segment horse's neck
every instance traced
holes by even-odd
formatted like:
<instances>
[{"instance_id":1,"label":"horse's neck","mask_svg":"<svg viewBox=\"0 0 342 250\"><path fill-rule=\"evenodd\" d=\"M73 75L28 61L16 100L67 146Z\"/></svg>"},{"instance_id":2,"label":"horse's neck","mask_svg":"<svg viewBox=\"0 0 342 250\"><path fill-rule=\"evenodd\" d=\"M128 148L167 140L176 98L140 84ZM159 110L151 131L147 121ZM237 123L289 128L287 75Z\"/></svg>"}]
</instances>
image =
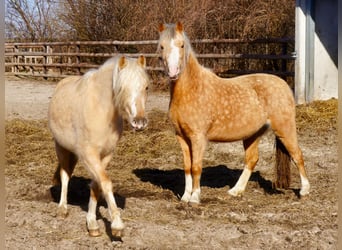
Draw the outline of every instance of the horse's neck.
<instances>
[{"instance_id":1,"label":"horse's neck","mask_svg":"<svg viewBox=\"0 0 342 250\"><path fill-rule=\"evenodd\" d=\"M189 74L196 74L202 67L199 63L193 51L190 51L188 57L188 59L186 65L185 72Z\"/></svg>"},{"instance_id":2,"label":"horse's neck","mask_svg":"<svg viewBox=\"0 0 342 250\"><path fill-rule=\"evenodd\" d=\"M200 77L201 79L200 73L203 67L200 65L194 53L194 52L191 51L186 61L185 66L185 67L179 78L178 82L180 82L181 87L185 89L187 91L193 88L195 84L196 85L200 84Z\"/></svg>"},{"instance_id":3,"label":"horse's neck","mask_svg":"<svg viewBox=\"0 0 342 250\"><path fill-rule=\"evenodd\" d=\"M170 90L171 98L171 102L177 102L177 99L186 96L189 92L194 93L195 90L198 89L199 84L201 84L200 77L199 73L200 73L202 67L199 63L193 52L191 51L186 62L184 70L176 81L172 82Z\"/></svg>"},{"instance_id":4,"label":"horse's neck","mask_svg":"<svg viewBox=\"0 0 342 250\"><path fill-rule=\"evenodd\" d=\"M100 68L96 73L97 74L97 78L99 79L98 83L105 86L106 91L108 91L109 88L112 89L113 83L113 75L114 65L113 65L110 64Z\"/></svg>"},{"instance_id":5,"label":"horse's neck","mask_svg":"<svg viewBox=\"0 0 342 250\"><path fill-rule=\"evenodd\" d=\"M105 65L99 68L94 74L91 78L91 86L89 89L90 93L97 95L99 100L102 106L103 105L108 106L108 107L113 105L113 94L114 96L113 87L113 74L114 66L110 65Z\"/></svg>"}]
</instances>

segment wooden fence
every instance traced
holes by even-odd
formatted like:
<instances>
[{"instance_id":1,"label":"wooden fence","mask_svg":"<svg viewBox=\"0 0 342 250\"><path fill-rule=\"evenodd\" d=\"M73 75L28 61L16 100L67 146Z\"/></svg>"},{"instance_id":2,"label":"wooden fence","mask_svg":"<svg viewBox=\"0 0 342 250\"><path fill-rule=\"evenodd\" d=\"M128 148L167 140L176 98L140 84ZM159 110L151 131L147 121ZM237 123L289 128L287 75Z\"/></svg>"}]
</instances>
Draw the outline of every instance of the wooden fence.
<instances>
[{"instance_id":1,"label":"wooden fence","mask_svg":"<svg viewBox=\"0 0 342 250\"><path fill-rule=\"evenodd\" d=\"M157 52L156 51L158 40L148 40L144 41L91 41L57 42L19 43L5 43L5 73L21 76L34 76L48 78L57 78L75 75L82 74L91 68L96 68L108 58L120 53L133 57L144 55L147 59L148 70L155 71L163 71ZM259 72L270 73L278 75L285 78L294 76L294 64L295 54L290 52L294 50L294 40L290 38L282 38L280 39L260 39L252 40L230 39L209 39L193 40L192 44L201 63L210 68L219 75L229 77L229 76Z\"/></svg>"}]
</instances>

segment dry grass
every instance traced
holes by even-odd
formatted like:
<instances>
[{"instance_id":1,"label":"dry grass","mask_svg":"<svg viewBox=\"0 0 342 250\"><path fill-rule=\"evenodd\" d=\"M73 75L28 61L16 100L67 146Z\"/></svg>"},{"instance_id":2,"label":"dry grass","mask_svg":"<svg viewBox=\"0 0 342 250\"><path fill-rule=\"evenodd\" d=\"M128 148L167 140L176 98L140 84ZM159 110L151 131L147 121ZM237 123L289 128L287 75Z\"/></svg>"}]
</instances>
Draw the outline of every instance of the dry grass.
<instances>
[{"instance_id":1,"label":"dry grass","mask_svg":"<svg viewBox=\"0 0 342 250\"><path fill-rule=\"evenodd\" d=\"M136 132L126 129L121 141L118 144L112 163L117 168L124 168L134 162L133 168L141 168L148 167L160 169L170 166L177 166L181 167L182 158L179 146L175 138L172 126L166 113L154 109L149 115L149 125L148 129L142 132ZM46 120L34 121L29 121L16 119L14 120L6 121L6 146L5 157L7 162L5 171L11 171L11 165L15 165L18 176L22 174L28 175L32 178L37 178L33 171L27 171L27 167L31 164L38 165L38 169L44 166L50 166L47 171L51 172L52 175L42 181L50 183L54 169L56 165L56 159L53 140L48 128ZM297 107L297 126L300 133L308 132L314 135L325 133L337 129L337 99L333 99L326 101L317 101L307 105L301 105Z\"/></svg>"}]
</instances>

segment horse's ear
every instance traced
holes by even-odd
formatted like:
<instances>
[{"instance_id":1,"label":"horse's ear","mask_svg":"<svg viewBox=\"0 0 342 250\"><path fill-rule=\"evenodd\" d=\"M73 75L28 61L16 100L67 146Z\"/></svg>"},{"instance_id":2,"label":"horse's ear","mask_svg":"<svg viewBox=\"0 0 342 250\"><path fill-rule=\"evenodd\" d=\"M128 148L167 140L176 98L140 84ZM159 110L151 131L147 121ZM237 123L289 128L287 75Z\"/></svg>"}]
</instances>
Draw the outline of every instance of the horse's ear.
<instances>
[{"instance_id":1,"label":"horse's ear","mask_svg":"<svg viewBox=\"0 0 342 250\"><path fill-rule=\"evenodd\" d=\"M160 23L162 24L159 24L159 31L160 33L165 30L166 27L164 23Z\"/></svg>"},{"instance_id":2,"label":"horse's ear","mask_svg":"<svg viewBox=\"0 0 342 250\"><path fill-rule=\"evenodd\" d=\"M123 56L121 57L120 57L118 65L119 65L119 66L120 71L122 69L127 65L127 61L125 57Z\"/></svg>"},{"instance_id":3,"label":"horse's ear","mask_svg":"<svg viewBox=\"0 0 342 250\"><path fill-rule=\"evenodd\" d=\"M138 58L138 62L144 69L146 66L146 58L142 55L141 54Z\"/></svg>"},{"instance_id":4,"label":"horse's ear","mask_svg":"<svg viewBox=\"0 0 342 250\"><path fill-rule=\"evenodd\" d=\"M183 32L183 25L179 20L176 24L175 30L178 32Z\"/></svg>"}]
</instances>

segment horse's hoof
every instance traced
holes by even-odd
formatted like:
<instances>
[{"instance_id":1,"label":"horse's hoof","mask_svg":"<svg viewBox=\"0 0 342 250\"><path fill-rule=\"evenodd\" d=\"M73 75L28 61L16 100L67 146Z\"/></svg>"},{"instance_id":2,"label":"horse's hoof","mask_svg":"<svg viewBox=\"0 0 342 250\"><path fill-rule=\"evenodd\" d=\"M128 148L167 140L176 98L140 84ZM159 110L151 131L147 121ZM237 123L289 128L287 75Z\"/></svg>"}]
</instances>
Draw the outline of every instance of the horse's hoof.
<instances>
[{"instance_id":1,"label":"horse's hoof","mask_svg":"<svg viewBox=\"0 0 342 250\"><path fill-rule=\"evenodd\" d=\"M97 237L101 235L101 233L99 229L89 229L88 232L89 232L89 236L93 237Z\"/></svg>"},{"instance_id":2,"label":"horse's hoof","mask_svg":"<svg viewBox=\"0 0 342 250\"><path fill-rule=\"evenodd\" d=\"M300 197L303 198L308 196L309 195L309 191L307 190L303 190L305 191L301 190L300 193Z\"/></svg>"},{"instance_id":3,"label":"horse's hoof","mask_svg":"<svg viewBox=\"0 0 342 250\"><path fill-rule=\"evenodd\" d=\"M238 197L242 195L243 191L244 190L237 190L233 188L233 189L228 190L228 194L234 197Z\"/></svg>"},{"instance_id":4,"label":"horse's hoof","mask_svg":"<svg viewBox=\"0 0 342 250\"><path fill-rule=\"evenodd\" d=\"M57 211L57 218L65 219L68 215L68 211L67 208L61 207L59 207Z\"/></svg>"},{"instance_id":5,"label":"horse's hoof","mask_svg":"<svg viewBox=\"0 0 342 250\"><path fill-rule=\"evenodd\" d=\"M199 195L193 195L189 201L189 204L192 205L199 205L200 203L200 199Z\"/></svg>"},{"instance_id":6,"label":"horse's hoof","mask_svg":"<svg viewBox=\"0 0 342 250\"><path fill-rule=\"evenodd\" d=\"M191 195L188 195L184 194L181 199L181 202L188 203L190 201L191 197Z\"/></svg>"},{"instance_id":7,"label":"horse's hoof","mask_svg":"<svg viewBox=\"0 0 342 250\"><path fill-rule=\"evenodd\" d=\"M198 208L200 206L200 202L198 201L189 201L188 205L191 207Z\"/></svg>"},{"instance_id":8,"label":"horse's hoof","mask_svg":"<svg viewBox=\"0 0 342 250\"><path fill-rule=\"evenodd\" d=\"M123 235L123 229L119 230L117 229L113 229L111 230L112 232L112 236L116 238L121 238Z\"/></svg>"},{"instance_id":9,"label":"horse's hoof","mask_svg":"<svg viewBox=\"0 0 342 250\"><path fill-rule=\"evenodd\" d=\"M306 196L309 194L310 190L310 186L308 185L309 186L302 187L302 189L300 191L300 195L301 197Z\"/></svg>"}]
</instances>

